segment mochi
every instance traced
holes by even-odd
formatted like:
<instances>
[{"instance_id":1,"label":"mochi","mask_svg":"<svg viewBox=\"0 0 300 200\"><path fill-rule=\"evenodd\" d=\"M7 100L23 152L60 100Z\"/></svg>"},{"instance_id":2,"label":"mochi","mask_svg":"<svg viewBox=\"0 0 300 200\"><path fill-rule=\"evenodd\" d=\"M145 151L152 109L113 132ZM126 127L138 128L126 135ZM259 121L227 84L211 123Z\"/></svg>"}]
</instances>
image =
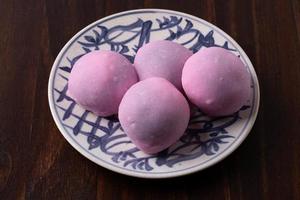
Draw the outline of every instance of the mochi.
<instances>
[{"instance_id":1,"label":"mochi","mask_svg":"<svg viewBox=\"0 0 300 200\"><path fill-rule=\"evenodd\" d=\"M151 42L141 47L138 51L135 57L134 64L135 67L140 80L144 80L151 77L159 77L167 79L170 82L178 89L182 91L182 85L181 81L182 71L185 61L192 55L192 52L183 46L177 43L165 40L160 40L162 41L157 41Z\"/></svg>"},{"instance_id":2,"label":"mochi","mask_svg":"<svg viewBox=\"0 0 300 200\"><path fill-rule=\"evenodd\" d=\"M154 77L139 82L134 85L127 91L122 100L119 107L119 118L121 125L125 132L134 144L142 151L149 154L155 154L165 149L177 141L184 133L188 125L190 115L189 104L183 95L169 82L162 78Z\"/></svg>"},{"instance_id":3,"label":"mochi","mask_svg":"<svg viewBox=\"0 0 300 200\"><path fill-rule=\"evenodd\" d=\"M68 86L68 95L84 108L100 116L109 116L117 113L119 105L123 96L130 86L137 82L137 75L133 66L125 57L118 53L111 51L100 50L98 51L93 51L83 56L75 63L69 77Z\"/></svg>"},{"instance_id":4,"label":"mochi","mask_svg":"<svg viewBox=\"0 0 300 200\"><path fill-rule=\"evenodd\" d=\"M239 110L246 102L249 98L251 89L250 84L251 80L250 75L242 61L236 55L225 49L217 47L213 47L209 48L203 48L188 59L184 66L182 74L182 82L184 90L189 100L198 107L205 113L210 116L225 116L233 113Z\"/></svg>"}]
</instances>

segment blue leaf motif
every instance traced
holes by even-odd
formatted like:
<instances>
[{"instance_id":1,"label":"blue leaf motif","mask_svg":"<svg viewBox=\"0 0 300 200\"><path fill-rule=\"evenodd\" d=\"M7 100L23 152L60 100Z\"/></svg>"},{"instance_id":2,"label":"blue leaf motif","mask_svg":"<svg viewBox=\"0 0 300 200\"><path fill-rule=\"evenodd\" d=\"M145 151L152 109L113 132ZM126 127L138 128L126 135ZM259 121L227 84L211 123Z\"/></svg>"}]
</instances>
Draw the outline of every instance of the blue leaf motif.
<instances>
[{"instance_id":1,"label":"blue leaf motif","mask_svg":"<svg viewBox=\"0 0 300 200\"><path fill-rule=\"evenodd\" d=\"M115 45L114 44L110 44L110 49L111 51L115 51Z\"/></svg>"},{"instance_id":2,"label":"blue leaf motif","mask_svg":"<svg viewBox=\"0 0 300 200\"><path fill-rule=\"evenodd\" d=\"M101 37L101 35L95 30L93 30L93 32L95 35L95 43L100 44L100 42L103 37Z\"/></svg>"},{"instance_id":3,"label":"blue leaf motif","mask_svg":"<svg viewBox=\"0 0 300 200\"><path fill-rule=\"evenodd\" d=\"M145 169L144 168L144 164L145 163L141 162L138 164L138 168L141 170Z\"/></svg>"},{"instance_id":4,"label":"blue leaf motif","mask_svg":"<svg viewBox=\"0 0 300 200\"><path fill-rule=\"evenodd\" d=\"M64 67L59 67L60 69L66 72L70 73L71 72L71 68L67 66L62 66Z\"/></svg>"},{"instance_id":5,"label":"blue leaf motif","mask_svg":"<svg viewBox=\"0 0 300 200\"><path fill-rule=\"evenodd\" d=\"M116 162L114 163L119 163L119 159L123 152L121 150L120 152L113 155L111 159L112 159L112 161Z\"/></svg>"},{"instance_id":6,"label":"blue leaf motif","mask_svg":"<svg viewBox=\"0 0 300 200\"><path fill-rule=\"evenodd\" d=\"M169 36L164 40L170 40L171 41L175 39L176 38L176 34L171 30L169 30L169 34L170 32Z\"/></svg>"},{"instance_id":7,"label":"blue leaf motif","mask_svg":"<svg viewBox=\"0 0 300 200\"><path fill-rule=\"evenodd\" d=\"M219 147L217 143L211 143L213 144L213 148L216 153L219 149Z\"/></svg>"},{"instance_id":8,"label":"blue leaf motif","mask_svg":"<svg viewBox=\"0 0 300 200\"><path fill-rule=\"evenodd\" d=\"M123 45L122 44L122 48L120 52L119 53L123 54L128 52L129 50L129 48L127 46Z\"/></svg>"},{"instance_id":9,"label":"blue leaf motif","mask_svg":"<svg viewBox=\"0 0 300 200\"><path fill-rule=\"evenodd\" d=\"M89 150L99 147L101 143L101 138L95 135L89 135L87 139L87 141L89 144Z\"/></svg>"},{"instance_id":10,"label":"blue leaf motif","mask_svg":"<svg viewBox=\"0 0 300 200\"><path fill-rule=\"evenodd\" d=\"M132 64L134 61L134 56L124 55Z\"/></svg>"},{"instance_id":11,"label":"blue leaf motif","mask_svg":"<svg viewBox=\"0 0 300 200\"><path fill-rule=\"evenodd\" d=\"M85 40L92 43L95 43L97 41L91 36L84 36Z\"/></svg>"},{"instance_id":12,"label":"blue leaf motif","mask_svg":"<svg viewBox=\"0 0 300 200\"><path fill-rule=\"evenodd\" d=\"M227 40L223 45L223 48L228 49L229 49Z\"/></svg>"},{"instance_id":13,"label":"blue leaf motif","mask_svg":"<svg viewBox=\"0 0 300 200\"><path fill-rule=\"evenodd\" d=\"M111 131L113 127L114 123L113 121L108 121L108 129Z\"/></svg>"},{"instance_id":14,"label":"blue leaf motif","mask_svg":"<svg viewBox=\"0 0 300 200\"><path fill-rule=\"evenodd\" d=\"M184 29L184 32L186 32L190 30L193 26L192 22L189 20L184 20L186 21L186 25Z\"/></svg>"},{"instance_id":15,"label":"blue leaf motif","mask_svg":"<svg viewBox=\"0 0 300 200\"><path fill-rule=\"evenodd\" d=\"M88 48L84 47L81 48L86 52L84 53L88 53L92 51Z\"/></svg>"},{"instance_id":16,"label":"blue leaf motif","mask_svg":"<svg viewBox=\"0 0 300 200\"><path fill-rule=\"evenodd\" d=\"M201 147L203 152L205 153L203 154L210 156L215 154L212 152L212 148L210 147L212 147L211 143L207 145L204 145Z\"/></svg>"},{"instance_id":17,"label":"blue leaf motif","mask_svg":"<svg viewBox=\"0 0 300 200\"><path fill-rule=\"evenodd\" d=\"M145 161L145 170L148 171L152 171L153 170L153 166L152 168L148 162L148 161L149 160Z\"/></svg>"},{"instance_id":18,"label":"blue leaf motif","mask_svg":"<svg viewBox=\"0 0 300 200\"><path fill-rule=\"evenodd\" d=\"M178 24L177 29L177 35L181 35L181 34L183 30Z\"/></svg>"}]
</instances>

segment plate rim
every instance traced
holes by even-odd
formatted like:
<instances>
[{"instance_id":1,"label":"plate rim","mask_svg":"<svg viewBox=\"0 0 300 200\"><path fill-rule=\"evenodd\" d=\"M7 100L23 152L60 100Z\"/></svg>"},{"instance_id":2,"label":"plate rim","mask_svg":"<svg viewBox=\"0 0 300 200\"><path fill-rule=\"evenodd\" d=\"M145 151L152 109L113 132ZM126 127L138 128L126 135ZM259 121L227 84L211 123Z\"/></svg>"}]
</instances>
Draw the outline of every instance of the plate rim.
<instances>
[{"instance_id":1,"label":"plate rim","mask_svg":"<svg viewBox=\"0 0 300 200\"><path fill-rule=\"evenodd\" d=\"M135 177L155 179L176 177L185 175L200 171L212 166L221 161L227 157L241 145L241 144L249 134L253 126L256 119L259 108L260 102L260 90L259 83L255 69L252 63L247 55L238 43L230 36L225 32L216 26L196 16L191 15L186 13L177 11L165 9L160 9L151 8L147 9L134 9L116 13L97 20L84 27L68 40L69 41L65 44L56 57L51 69L48 82L48 100L49 106L51 113L56 125L61 133L71 146L77 150L81 154L85 157L98 165L115 172ZM147 12L147 11L171 13L177 15L182 16L186 16L197 21L200 21L204 24L223 34L238 50L251 70L253 70L252 76L251 76L256 87L254 91L254 107L247 126L242 134L236 140L233 145L229 147L218 156L207 162L195 167L180 171L176 171L168 173L161 173L157 174L153 173L148 173L137 171L133 171L120 168L108 163L104 162L99 162L99 160L90 155L80 146L75 142L73 141L74 139L66 133L55 111L55 103L52 101L53 97L52 90L56 71L56 67L62 56L65 51L76 38L89 29L99 23L105 21L109 19L117 16L121 17L122 15L127 14L139 12Z\"/></svg>"}]
</instances>

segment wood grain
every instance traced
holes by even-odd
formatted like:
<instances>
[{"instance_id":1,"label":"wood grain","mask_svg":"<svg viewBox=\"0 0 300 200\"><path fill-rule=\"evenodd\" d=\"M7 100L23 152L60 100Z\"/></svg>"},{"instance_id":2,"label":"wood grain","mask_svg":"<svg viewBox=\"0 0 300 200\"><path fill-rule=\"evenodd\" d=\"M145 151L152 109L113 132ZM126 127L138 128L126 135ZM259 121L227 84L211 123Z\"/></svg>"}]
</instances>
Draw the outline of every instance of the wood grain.
<instances>
[{"instance_id":1,"label":"wood grain","mask_svg":"<svg viewBox=\"0 0 300 200\"><path fill-rule=\"evenodd\" d=\"M251 0L247 1L233 0L224 1L218 0L201 1L197 0L184 1L160 0L136 0L112 1L94 0L87 1L57 0L24 1L18 0L1 0L0 5L0 164L0 199L181 199L300 199L300 133L299 129L300 113L300 0ZM49 111L47 97L47 87L50 70L55 58L65 43L79 30L93 21L113 13L135 8L162 8L182 11L202 18L217 25L233 37L244 49L252 61L259 78L261 90L261 101L259 115L254 127L247 139L233 154L220 163L206 170L183 177L165 180L146 180L123 176L100 167L83 157L67 143L56 127Z\"/></svg>"}]
</instances>

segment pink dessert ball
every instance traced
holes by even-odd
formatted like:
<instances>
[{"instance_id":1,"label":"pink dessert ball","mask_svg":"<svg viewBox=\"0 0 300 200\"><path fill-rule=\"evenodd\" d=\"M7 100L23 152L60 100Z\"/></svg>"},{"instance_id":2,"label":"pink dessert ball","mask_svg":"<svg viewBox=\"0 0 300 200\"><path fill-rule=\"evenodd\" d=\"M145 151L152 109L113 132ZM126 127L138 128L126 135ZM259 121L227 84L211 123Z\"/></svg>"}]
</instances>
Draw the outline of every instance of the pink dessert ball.
<instances>
[{"instance_id":1,"label":"pink dessert ball","mask_svg":"<svg viewBox=\"0 0 300 200\"><path fill-rule=\"evenodd\" d=\"M103 117L112 115L117 113L119 105L123 96L130 86L137 82L137 76L133 65L123 56L116 52L100 50L91 52L81 57L74 65L69 78L68 87L68 95L84 108L91 111L96 114Z\"/></svg>"},{"instance_id":2,"label":"pink dessert ball","mask_svg":"<svg viewBox=\"0 0 300 200\"><path fill-rule=\"evenodd\" d=\"M190 101L199 107L202 111L210 116L225 116L233 113L239 110L246 102L250 96L250 75L243 63L237 56L225 49L216 47L202 49L189 58L185 64L182 75L182 82L184 90Z\"/></svg>"},{"instance_id":3,"label":"pink dessert ball","mask_svg":"<svg viewBox=\"0 0 300 200\"><path fill-rule=\"evenodd\" d=\"M164 150L178 140L184 133L188 125L190 114L189 106L187 101L183 95L169 82L163 78L155 77L137 83L134 85L127 91L122 100L119 107L119 120L125 132L134 144L141 150L146 153L153 154Z\"/></svg>"},{"instance_id":4,"label":"pink dessert ball","mask_svg":"<svg viewBox=\"0 0 300 200\"><path fill-rule=\"evenodd\" d=\"M182 91L182 87L181 80L182 70L185 62L192 54L192 52L181 45L170 41L163 40L159 41L150 42L139 49L135 57L134 64L135 67L140 80L144 80L151 77L159 77L164 78L171 82L176 88Z\"/></svg>"}]
</instances>

